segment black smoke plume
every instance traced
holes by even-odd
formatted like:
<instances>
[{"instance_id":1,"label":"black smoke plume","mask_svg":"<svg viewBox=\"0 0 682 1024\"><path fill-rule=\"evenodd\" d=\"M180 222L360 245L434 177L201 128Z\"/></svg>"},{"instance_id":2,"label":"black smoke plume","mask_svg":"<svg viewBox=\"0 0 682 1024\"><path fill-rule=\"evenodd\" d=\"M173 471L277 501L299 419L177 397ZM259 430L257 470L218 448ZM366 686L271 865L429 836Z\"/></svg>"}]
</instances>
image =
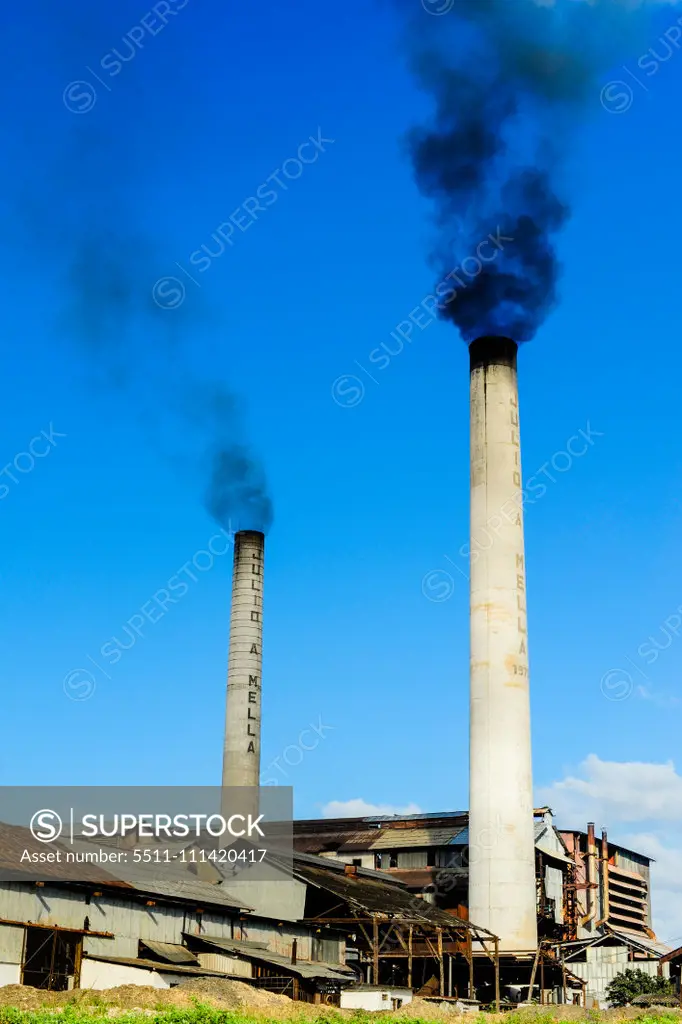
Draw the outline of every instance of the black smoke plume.
<instances>
[{"instance_id":1,"label":"black smoke plume","mask_svg":"<svg viewBox=\"0 0 682 1024\"><path fill-rule=\"evenodd\" d=\"M410 132L408 144L418 188L434 203L437 233L431 256L440 281L441 317L454 323L467 342L482 334L505 334L523 342L531 339L556 303L560 268L554 239L570 215L562 173L566 141L577 116L591 99L600 112L597 74L609 64L611 43L639 17L630 0L457 0L437 7L424 0L424 9L411 21L408 46L411 66L422 89L432 97L435 109L431 122ZM491 234L501 240L495 248L485 244Z\"/></svg>"}]
</instances>

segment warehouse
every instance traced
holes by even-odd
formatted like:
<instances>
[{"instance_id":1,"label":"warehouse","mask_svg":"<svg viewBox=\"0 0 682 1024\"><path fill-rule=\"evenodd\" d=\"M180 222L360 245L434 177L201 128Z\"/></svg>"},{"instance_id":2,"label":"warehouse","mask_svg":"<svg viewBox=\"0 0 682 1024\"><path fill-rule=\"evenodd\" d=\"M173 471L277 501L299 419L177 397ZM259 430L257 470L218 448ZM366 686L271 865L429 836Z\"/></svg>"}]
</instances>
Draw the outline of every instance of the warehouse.
<instances>
[{"instance_id":1,"label":"warehouse","mask_svg":"<svg viewBox=\"0 0 682 1024\"><path fill-rule=\"evenodd\" d=\"M668 968L663 959L669 948L658 941L651 927L650 858L609 841L605 831L598 843L591 823L586 830L557 830L550 807L534 810L537 927L539 943L536 949L501 958L503 994L527 999L530 984L539 1001L566 1002L578 997L587 1005L605 1005L605 989L616 973L633 965L649 973L667 976ZM362 868L372 867L402 881L410 891L449 913L468 917L469 862L477 854L470 840L467 811L300 821L294 823L295 850Z\"/></svg>"},{"instance_id":2,"label":"warehouse","mask_svg":"<svg viewBox=\"0 0 682 1024\"><path fill-rule=\"evenodd\" d=\"M54 990L82 987L104 988L126 983L170 987L195 974L235 977L267 987L281 987L282 982L268 983L273 972L262 967L263 952L277 965L277 978L300 978L300 997L313 999L332 977L337 988L355 977L344 964L344 940L335 933L320 944L318 928L303 922L306 884L290 878L288 883L235 883L235 893L221 881L214 884L186 872L177 879L122 880L100 866L44 863L32 878L30 863L17 870L21 849L38 854L40 846L25 829L2 825L0 831L4 878L13 875L13 880L0 882L0 985L21 983ZM217 958L205 943L209 939L215 943L232 943L234 948ZM238 889L257 891L266 910L255 907ZM331 959L330 965L322 960L322 953Z\"/></svg>"}]
</instances>

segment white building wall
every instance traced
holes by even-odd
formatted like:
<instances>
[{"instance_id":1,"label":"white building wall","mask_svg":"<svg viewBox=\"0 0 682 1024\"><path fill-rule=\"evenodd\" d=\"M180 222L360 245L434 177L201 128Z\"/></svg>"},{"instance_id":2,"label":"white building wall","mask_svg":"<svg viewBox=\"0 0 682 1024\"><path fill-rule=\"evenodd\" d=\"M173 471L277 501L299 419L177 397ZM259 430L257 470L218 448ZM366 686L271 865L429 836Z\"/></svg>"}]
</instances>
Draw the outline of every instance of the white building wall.
<instances>
[{"instance_id":1,"label":"white building wall","mask_svg":"<svg viewBox=\"0 0 682 1024\"><path fill-rule=\"evenodd\" d=\"M166 989L187 979L185 975L175 975L165 972L161 973L148 969L132 967L120 964L112 964L94 960L84 959L82 963L81 974L81 988L101 990L127 984L146 986L161 989Z\"/></svg>"},{"instance_id":2,"label":"white building wall","mask_svg":"<svg viewBox=\"0 0 682 1024\"><path fill-rule=\"evenodd\" d=\"M0 987L21 983L21 967L17 964L10 964L0 963Z\"/></svg>"},{"instance_id":3,"label":"white building wall","mask_svg":"<svg viewBox=\"0 0 682 1024\"><path fill-rule=\"evenodd\" d=\"M0 963L21 964L22 957L24 934L24 928L6 925L0 927Z\"/></svg>"},{"instance_id":4,"label":"white building wall","mask_svg":"<svg viewBox=\"0 0 682 1024\"><path fill-rule=\"evenodd\" d=\"M8 926L0 926L0 986L12 984L21 984L21 965L24 935L24 929L20 927Z\"/></svg>"},{"instance_id":5,"label":"white building wall","mask_svg":"<svg viewBox=\"0 0 682 1024\"><path fill-rule=\"evenodd\" d=\"M345 1009L362 1009L370 1011L384 1011L392 1009L392 999L401 999L403 1005L410 1003L413 997L412 990L404 988L387 988L347 989L341 991L340 1006Z\"/></svg>"}]
</instances>

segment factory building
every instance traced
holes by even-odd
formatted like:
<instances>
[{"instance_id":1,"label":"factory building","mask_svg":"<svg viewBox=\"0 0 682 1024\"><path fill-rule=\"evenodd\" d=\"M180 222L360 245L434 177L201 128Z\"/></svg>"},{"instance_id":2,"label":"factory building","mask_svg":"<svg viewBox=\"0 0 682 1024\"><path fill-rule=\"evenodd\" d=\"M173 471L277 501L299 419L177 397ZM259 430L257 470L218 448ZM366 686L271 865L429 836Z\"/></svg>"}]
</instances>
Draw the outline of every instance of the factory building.
<instances>
[{"instance_id":1,"label":"factory building","mask_svg":"<svg viewBox=\"0 0 682 1024\"><path fill-rule=\"evenodd\" d=\"M521 997L526 998L534 964L533 997L555 1002L573 1001L577 994L586 1005L605 1005L605 989L614 975L632 965L654 975L669 973L663 959L669 948L658 941L651 927L650 858L609 841L605 831L597 844L592 823L583 831L557 830L550 807L540 808L533 811L536 922L539 939L537 949L502 959L503 987L506 976L508 989L515 985ZM466 812L435 813L300 821L294 823L296 850L363 868L373 868L401 880L410 891L446 912L468 919L469 865L478 856ZM556 972L557 962L563 972L558 986ZM485 841L495 843L494 834Z\"/></svg>"},{"instance_id":2,"label":"factory building","mask_svg":"<svg viewBox=\"0 0 682 1024\"><path fill-rule=\"evenodd\" d=\"M384 979L444 996L473 993L477 983L489 984L492 999L500 992L496 937L414 896L403 882L384 873L310 855L295 854L292 873L257 882L233 876L229 882L186 876L180 880L127 881L98 867L73 865L73 874L41 865L41 881L31 876L31 867L16 871L16 858L2 865L5 877L12 866L16 880L0 882L0 985L24 984L53 991L85 987L99 989L130 983L167 989L198 976L231 978L307 1001L339 1004L342 991L353 984L379 986ZM39 846L25 829L3 826L0 847L5 855L23 848L38 854ZM476 966L473 953L481 952L486 963Z\"/></svg>"},{"instance_id":3,"label":"factory building","mask_svg":"<svg viewBox=\"0 0 682 1024\"><path fill-rule=\"evenodd\" d=\"M126 880L103 868L87 864L60 865L40 864L38 881L27 864L17 871L18 855L23 849L39 855L40 846L26 829L0 825L1 877L14 876L14 880L0 882L0 985L21 984L56 990L80 987L107 988L126 983L170 987L198 974L238 978L267 988L296 990L297 997L312 1000L331 984L335 990L355 977L345 965L344 937L335 933L321 941L321 928L304 923L306 884L290 877L287 885L277 881L257 883L261 901L268 909L263 913L247 896L237 880L232 891L222 882L210 882L185 871L176 879Z\"/></svg>"},{"instance_id":4,"label":"factory building","mask_svg":"<svg viewBox=\"0 0 682 1024\"><path fill-rule=\"evenodd\" d=\"M470 864L479 854L478 845L471 841L468 812L443 812L438 813L301 821L294 822L295 846L297 851L317 854L322 857L339 859L354 865L381 870L402 881L411 891L437 906L465 917L469 917L468 900ZM560 835L552 824L552 815L549 807L534 811L533 830L535 840L536 892L540 932L543 937L561 937L564 917L564 879L572 862ZM483 840L494 846L495 835Z\"/></svg>"},{"instance_id":5,"label":"factory building","mask_svg":"<svg viewBox=\"0 0 682 1024\"><path fill-rule=\"evenodd\" d=\"M602 838L598 843L591 823L585 831L557 831L550 807L533 809L526 581L516 342L506 337L481 337L470 344L470 534L469 811L294 822L294 859L287 866L271 857L279 876L264 882L208 869L191 878L132 882L98 870L96 878L75 865L73 876L36 881L28 871L0 884L0 985L23 983L46 988L105 987L128 983L169 987L198 974L231 977L308 1001L334 1003L369 1007L416 993L440 999L471 999L499 1007L501 999L603 1005L608 982L629 963L652 973L668 973L667 951L652 932L648 858ZM228 787L242 787L249 810L258 811L262 716L265 706L262 675L265 537L249 529L235 534L223 763L224 804ZM0 853L31 846L31 839L0 823Z\"/></svg>"}]
</instances>

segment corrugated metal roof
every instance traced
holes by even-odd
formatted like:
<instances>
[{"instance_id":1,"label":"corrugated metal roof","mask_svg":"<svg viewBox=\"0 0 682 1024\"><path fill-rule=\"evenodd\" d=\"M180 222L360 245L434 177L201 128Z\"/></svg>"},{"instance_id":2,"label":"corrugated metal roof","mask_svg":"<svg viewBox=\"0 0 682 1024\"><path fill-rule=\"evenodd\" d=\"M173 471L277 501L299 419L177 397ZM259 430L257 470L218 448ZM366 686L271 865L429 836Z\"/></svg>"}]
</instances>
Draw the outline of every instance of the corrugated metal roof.
<instances>
[{"instance_id":1,"label":"corrugated metal roof","mask_svg":"<svg viewBox=\"0 0 682 1024\"><path fill-rule=\"evenodd\" d=\"M133 879L125 878L125 869L108 870L95 863L76 863L66 860L67 853L79 850L93 850L93 843L84 843L67 846L57 841L50 844L50 851L59 851L63 855L60 863L21 864L21 854L25 852L45 853L45 845L35 840L29 829L0 822L0 871L4 880L25 881L45 880L57 885L62 883L66 886L87 883L155 896L159 896L227 907L239 910L252 910L220 884L213 884L194 878L186 869L177 880L159 878L153 868L148 869L149 882L143 879L142 870L137 871Z\"/></svg>"},{"instance_id":2,"label":"corrugated metal roof","mask_svg":"<svg viewBox=\"0 0 682 1024\"><path fill-rule=\"evenodd\" d=\"M346 833L342 843L339 847L339 852L347 852L367 850L374 848L377 840L384 832L375 828L351 833Z\"/></svg>"},{"instance_id":3,"label":"corrugated metal roof","mask_svg":"<svg viewBox=\"0 0 682 1024\"><path fill-rule=\"evenodd\" d=\"M468 811L445 811L443 812L436 812L420 813L401 815L384 815L368 816L359 820L367 822L403 821L444 819L451 818L461 818L465 820L468 818Z\"/></svg>"},{"instance_id":4,"label":"corrugated metal roof","mask_svg":"<svg viewBox=\"0 0 682 1024\"><path fill-rule=\"evenodd\" d=\"M197 976L212 976L226 978L233 978L224 972L217 972L202 968L198 966L175 964L165 964L142 958L129 958L106 955L84 953L84 958L102 962L118 964L162 972L169 972L173 974L185 974Z\"/></svg>"},{"instance_id":5,"label":"corrugated metal roof","mask_svg":"<svg viewBox=\"0 0 682 1024\"><path fill-rule=\"evenodd\" d=\"M176 900L186 900L198 905L205 904L227 907L238 910L252 910L253 908L245 907L243 901L232 894L219 883L214 884L196 879L177 881L164 880L156 878L148 883L136 882L129 883L130 887L139 892L154 896L163 896Z\"/></svg>"},{"instance_id":6,"label":"corrugated metal roof","mask_svg":"<svg viewBox=\"0 0 682 1024\"><path fill-rule=\"evenodd\" d=\"M354 908L358 908L365 912L385 914L407 922L423 923L452 928L470 927L468 923L414 896L384 876L386 880L337 873L302 863L296 863L296 873L307 881L334 894L350 904Z\"/></svg>"},{"instance_id":7,"label":"corrugated metal roof","mask_svg":"<svg viewBox=\"0 0 682 1024\"><path fill-rule=\"evenodd\" d=\"M452 843L456 836L461 830L455 826L436 828L382 829L374 838L371 844L371 850L416 848L419 847L444 846Z\"/></svg>"},{"instance_id":8,"label":"corrugated metal roof","mask_svg":"<svg viewBox=\"0 0 682 1024\"><path fill-rule=\"evenodd\" d=\"M569 865L574 865L574 861L563 853L551 846L549 839L544 837L544 831L540 837L536 839L535 848L548 857Z\"/></svg>"},{"instance_id":9,"label":"corrugated metal roof","mask_svg":"<svg viewBox=\"0 0 682 1024\"><path fill-rule=\"evenodd\" d=\"M347 866L347 862L331 857L313 855L296 851L293 859L294 867L294 873L296 873L296 867L300 864L307 864L324 868L329 871L336 872L343 875ZM385 872L359 866L355 870L358 875L364 878L372 878L385 882L390 879ZM268 860L274 863L278 862L276 856L269 855ZM392 883L400 886L399 880L391 878Z\"/></svg>"},{"instance_id":10,"label":"corrugated metal roof","mask_svg":"<svg viewBox=\"0 0 682 1024\"><path fill-rule=\"evenodd\" d=\"M169 943L149 939L145 940L140 940L143 946L147 948L161 958L175 964L191 964L198 965L197 956L185 947L179 944Z\"/></svg>"},{"instance_id":11,"label":"corrugated metal roof","mask_svg":"<svg viewBox=\"0 0 682 1024\"><path fill-rule=\"evenodd\" d=\"M302 961L293 964L289 958L271 951L264 945L253 943L246 943L220 937L202 935L191 938L224 952L236 954L246 959L267 963L281 968L289 973L305 978L322 978L351 981L356 976L352 970L342 965L331 965L324 962Z\"/></svg>"},{"instance_id":12,"label":"corrugated metal roof","mask_svg":"<svg viewBox=\"0 0 682 1024\"><path fill-rule=\"evenodd\" d=\"M46 850L45 844L36 840L28 828L0 822L0 870L4 881L21 881L25 880L89 882L129 887L127 883L97 864L89 863L78 864L68 861L66 856L71 848L58 841L51 842ZM46 852L61 853L60 863L22 862L21 858L25 851L42 855Z\"/></svg>"},{"instance_id":13,"label":"corrugated metal roof","mask_svg":"<svg viewBox=\"0 0 682 1024\"><path fill-rule=\"evenodd\" d=\"M540 846L539 842L548 830L548 827L544 821L534 822L534 832L535 842L542 852L546 852L560 860L573 864L574 862L560 853L553 851L550 845ZM463 829L458 833L449 841L449 845L465 846L469 845L469 827Z\"/></svg>"},{"instance_id":14,"label":"corrugated metal roof","mask_svg":"<svg viewBox=\"0 0 682 1024\"><path fill-rule=\"evenodd\" d=\"M650 952L657 956L662 956L670 952L670 946L664 943L653 940L646 936L619 929L611 929L611 934L628 944L637 946L641 948L645 951Z\"/></svg>"}]
</instances>

